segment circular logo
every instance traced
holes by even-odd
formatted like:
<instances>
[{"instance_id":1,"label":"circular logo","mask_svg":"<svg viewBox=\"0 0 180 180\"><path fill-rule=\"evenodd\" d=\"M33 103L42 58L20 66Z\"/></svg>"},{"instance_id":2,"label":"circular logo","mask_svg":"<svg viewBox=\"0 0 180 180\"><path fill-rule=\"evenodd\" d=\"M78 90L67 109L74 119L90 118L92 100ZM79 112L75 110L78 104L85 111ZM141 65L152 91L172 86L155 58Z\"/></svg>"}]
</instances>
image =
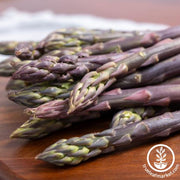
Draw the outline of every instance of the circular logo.
<instances>
[{"instance_id":1,"label":"circular logo","mask_svg":"<svg viewBox=\"0 0 180 180\"><path fill-rule=\"evenodd\" d=\"M164 144L158 144L154 146L148 151L147 158L147 160L149 167L153 170L157 172L165 172L169 170L173 165L175 161L175 156L173 150L168 146Z\"/></svg>"}]
</instances>

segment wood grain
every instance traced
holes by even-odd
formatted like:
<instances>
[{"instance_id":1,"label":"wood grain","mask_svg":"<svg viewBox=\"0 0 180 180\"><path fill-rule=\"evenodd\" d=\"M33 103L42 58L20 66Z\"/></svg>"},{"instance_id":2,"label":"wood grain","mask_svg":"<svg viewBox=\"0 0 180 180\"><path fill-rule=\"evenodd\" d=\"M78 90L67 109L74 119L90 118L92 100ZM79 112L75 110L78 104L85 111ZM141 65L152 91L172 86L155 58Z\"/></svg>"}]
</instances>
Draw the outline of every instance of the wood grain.
<instances>
[{"instance_id":1,"label":"wood grain","mask_svg":"<svg viewBox=\"0 0 180 180\"><path fill-rule=\"evenodd\" d=\"M3 180L23 180L25 179L19 176L19 175L15 173L6 165L4 163L0 161L0 179Z\"/></svg>"},{"instance_id":2,"label":"wood grain","mask_svg":"<svg viewBox=\"0 0 180 180\"><path fill-rule=\"evenodd\" d=\"M33 141L14 139L9 139L9 135L28 118L23 113L23 108L9 101L6 96L5 88L8 78L0 78L0 161L0 179L11 180L13 173L13 177L18 176L28 180L55 180L60 179L75 180L108 179L117 180L115 179L130 180L138 179L149 180L153 178L147 174L141 166L146 163L146 156L149 149L154 145L160 143L166 144L172 148L176 157L175 165L180 162L180 139L179 132L170 137L156 141L150 142L128 149L92 159L78 166L60 168L34 159L34 156L43 151L46 147L55 142L59 139L82 135L88 133L102 130L108 127L110 119L100 119L97 121L90 121L75 125L67 129L58 132L40 140ZM68 0L30 0L0 0L0 11L13 6L23 10L33 11L50 9L58 13L66 13L70 14L77 13L82 13L91 14L111 18L126 18L138 21L144 21L168 24L173 25L178 25L180 17L179 9L180 1L176 0L133 0L135 1L127 0L126 1L120 0L90 0L78 0L74 1ZM179 179L180 175L180 169L169 179Z\"/></svg>"}]
</instances>

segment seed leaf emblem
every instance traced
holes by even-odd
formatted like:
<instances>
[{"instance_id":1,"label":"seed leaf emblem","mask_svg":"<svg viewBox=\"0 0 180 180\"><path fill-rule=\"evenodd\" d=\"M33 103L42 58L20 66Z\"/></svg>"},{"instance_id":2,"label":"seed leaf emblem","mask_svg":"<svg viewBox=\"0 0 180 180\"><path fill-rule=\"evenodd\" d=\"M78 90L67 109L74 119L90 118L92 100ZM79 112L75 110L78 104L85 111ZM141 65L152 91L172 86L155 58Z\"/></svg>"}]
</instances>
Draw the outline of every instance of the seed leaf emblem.
<instances>
[{"instance_id":1,"label":"seed leaf emblem","mask_svg":"<svg viewBox=\"0 0 180 180\"><path fill-rule=\"evenodd\" d=\"M160 149L156 149L157 154L156 155L157 159L155 160L158 162L154 162L154 166L158 169L163 169L167 167L167 162L165 162L166 160L165 156L166 157L165 149L161 146Z\"/></svg>"}]
</instances>

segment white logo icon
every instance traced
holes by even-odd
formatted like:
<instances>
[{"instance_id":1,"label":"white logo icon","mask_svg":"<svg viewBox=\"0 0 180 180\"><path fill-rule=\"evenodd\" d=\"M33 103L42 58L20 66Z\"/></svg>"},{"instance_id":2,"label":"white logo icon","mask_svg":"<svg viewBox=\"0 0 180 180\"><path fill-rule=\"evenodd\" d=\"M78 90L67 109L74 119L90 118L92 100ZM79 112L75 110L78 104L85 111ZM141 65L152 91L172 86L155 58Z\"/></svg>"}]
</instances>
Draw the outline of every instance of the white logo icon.
<instances>
[{"instance_id":1,"label":"white logo icon","mask_svg":"<svg viewBox=\"0 0 180 180\"><path fill-rule=\"evenodd\" d=\"M157 159L155 159L159 162L154 162L154 166L158 169L163 169L167 167L167 162L165 162L166 160L166 155L165 150L161 145L160 149L156 149L157 154L156 155Z\"/></svg>"},{"instance_id":2,"label":"white logo icon","mask_svg":"<svg viewBox=\"0 0 180 180\"><path fill-rule=\"evenodd\" d=\"M173 150L168 146L163 144L160 144L153 146L149 151L147 155L147 160L149 167L153 170L157 172L165 172L169 170L173 165L175 161L175 156ZM155 156L155 161L151 162L150 160L150 156L154 155L155 154L156 158ZM168 156L170 160L171 158L171 162L166 161Z\"/></svg>"}]
</instances>

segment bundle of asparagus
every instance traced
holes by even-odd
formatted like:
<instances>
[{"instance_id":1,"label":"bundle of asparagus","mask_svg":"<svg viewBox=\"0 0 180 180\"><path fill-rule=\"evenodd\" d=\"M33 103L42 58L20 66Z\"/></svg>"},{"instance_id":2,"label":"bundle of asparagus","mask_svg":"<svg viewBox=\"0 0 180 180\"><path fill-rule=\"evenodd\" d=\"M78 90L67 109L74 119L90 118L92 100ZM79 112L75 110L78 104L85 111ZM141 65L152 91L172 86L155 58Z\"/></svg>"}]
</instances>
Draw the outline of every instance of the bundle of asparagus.
<instances>
[{"instance_id":1,"label":"bundle of asparagus","mask_svg":"<svg viewBox=\"0 0 180 180\"><path fill-rule=\"evenodd\" d=\"M116 88L120 87L123 89L128 88L132 88L140 86L151 85L164 82L166 80L172 77L177 77L175 76L180 75L180 55L177 55L173 57L157 64L157 65L152 66L142 70L137 71L119 80L110 87L112 88ZM8 97L9 95L9 98L17 103L32 107L49 101L55 99L68 97L71 89L75 83L71 81L67 83L60 83L58 87L57 82L55 87L54 88L51 84L53 83L48 83L47 85L43 83L39 83L32 86L27 87L23 89L9 92ZM67 91L62 91L65 87ZM26 104L27 101L30 105ZM66 92L63 95L62 92ZM170 83L169 80L168 83Z\"/></svg>"},{"instance_id":2,"label":"bundle of asparagus","mask_svg":"<svg viewBox=\"0 0 180 180\"><path fill-rule=\"evenodd\" d=\"M53 132L70 126L75 123L94 119L98 120L99 117L104 115L104 111L109 112L111 116L115 113L110 124L110 128L101 132L68 139L63 139L49 147L43 152L39 154L36 158L61 166L66 165L74 165L100 154L110 152L136 142L144 142L149 139L161 136L168 136L169 134L180 130L180 114L179 107L175 105L180 102L180 25L160 31L128 32L109 30L101 30L97 29L93 30L80 28L61 29L49 34L44 40L37 42L4 42L0 43L0 53L13 56L0 63L0 76L12 76L7 85L8 96L10 100L30 108L25 109L25 113L30 116L28 120L11 134L11 138L18 138L35 139L44 137Z\"/></svg>"}]
</instances>

